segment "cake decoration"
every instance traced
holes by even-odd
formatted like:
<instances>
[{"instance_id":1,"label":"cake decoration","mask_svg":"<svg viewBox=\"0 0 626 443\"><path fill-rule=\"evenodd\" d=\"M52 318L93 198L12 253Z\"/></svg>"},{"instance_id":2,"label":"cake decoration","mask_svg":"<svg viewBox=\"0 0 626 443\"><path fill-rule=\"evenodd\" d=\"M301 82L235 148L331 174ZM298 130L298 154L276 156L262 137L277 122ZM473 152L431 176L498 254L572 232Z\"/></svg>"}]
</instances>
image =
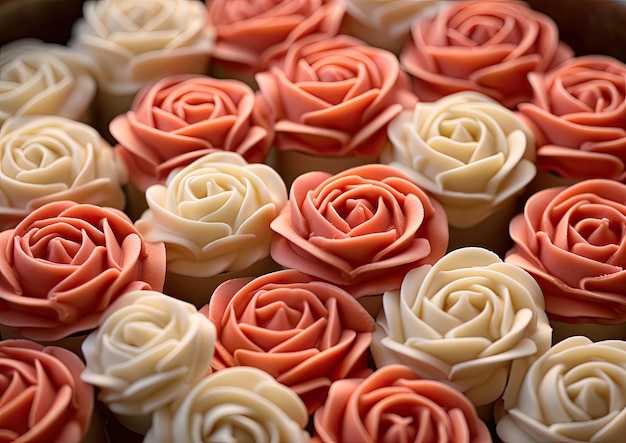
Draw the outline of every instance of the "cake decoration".
<instances>
[{"instance_id":1,"label":"cake decoration","mask_svg":"<svg viewBox=\"0 0 626 443\"><path fill-rule=\"evenodd\" d=\"M286 269L253 278L230 279L217 288L208 304L199 310L217 327L217 337L212 367L217 371L234 366L251 366L263 370L296 392L304 402L310 415L325 401L329 388L334 381L346 378L365 377L371 372L367 365L367 355L375 324L370 314L347 292L329 283L318 281L307 275L294 270Z\"/></svg>"},{"instance_id":2,"label":"cake decoration","mask_svg":"<svg viewBox=\"0 0 626 443\"><path fill-rule=\"evenodd\" d=\"M300 399L292 390L281 384L264 371L250 367L232 367L214 373L202 379L176 403L158 410L155 414L152 427L144 439L144 443L194 443L198 441L274 442L307 443L310 439L309 434L304 430L308 417L305 406Z\"/></svg>"},{"instance_id":3,"label":"cake decoration","mask_svg":"<svg viewBox=\"0 0 626 443\"><path fill-rule=\"evenodd\" d=\"M234 78L245 82L256 88L255 74L266 70L274 60L283 56L288 49L299 40L311 34L318 34L322 40L338 34L345 9L337 1L319 0L269 0L260 2L255 0L206 0L208 14L207 27L215 32L216 40L211 56L210 73L219 78Z\"/></svg>"},{"instance_id":4,"label":"cake decoration","mask_svg":"<svg viewBox=\"0 0 626 443\"><path fill-rule=\"evenodd\" d=\"M342 379L332 385L327 402L314 414L315 435L322 443L358 443L411 441L418 442L435 441L442 442L469 443L490 442L491 438L487 426L480 420L472 403L457 390L441 382L421 378L407 366L399 365L389 365L378 369L365 379Z\"/></svg>"},{"instance_id":5,"label":"cake decoration","mask_svg":"<svg viewBox=\"0 0 626 443\"><path fill-rule=\"evenodd\" d=\"M98 87L98 93L95 104L97 108L97 126L104 134L111 119L128 110L134 96L141 88L166 76L185 73L205 74L215 42L215 31L207 25L207 12L203 3L193 0L153 0L148 2L141 0L90 0L83 3L83 15L74 23L71 40L67 43L75 52L83 54L90 59Z\"/></svg>"},{"instance_id":6,"label":"cake decoration","mask_svg":"<svg viewBox=\"0 0 626 443\"><path fill-rule=\"evenodd\" d=\"M626 87L626 64L608 56L591 55L572 58L551 71L544 73L531 73L528 78L533 90L531 101L519 104L520 117L532 128L538 142L536 164L541 173L553 174L566 180L577 181L590 178L603 178L626 182ZM550 183L546 184L534 184L535 189L551 187ZM561 185L573 183L561 181Z\"/></svg>"},{"instance_id":7,"label":"cake decoration","mask_svg":"<svg viewBox=\"0 0 626 443\"><path fill-rule=\"evenodd\" d=\"M95 411L93 387L80 379L80 375L84 368L84 364L76 354L65 349L53 346L43 346L29 340L5 340L0 341L0 383L3 387L0 399L0 440L6 442L61 443L80 443L89 435L93 437L93 442L104 441L96 439L99 434L89 434L90 424Z\"/></svg>"},{"instance_id":8,"label":"cake decoration","mask_svg":"<svg viewBox=\"0 0 626 443\"><path fill-rule=\"evenodd\" d=\"M519 211L517 199L535 175L534 154L535 148L533 135L511 111L483 94L471 91L465 91L448 95L434 102L418 102L412 110L405 110L389 124L388 132L391 145L381 154L381 162L399 169L438 201L445 209L450 227L450 249L469 245L496 248L508 234L508 220ZM505 213L500 224L490 223L487 218L501 211ZM480 235L492 241L480 243ZM476 227L476 234L467 228Z\"/></svg>"},{"instance_id":9,"label":"cake decoration","mask_svg":"<svg viewBox=\"0 0 626 443\"><path fill-rule=\"evenodd\" d=\"M497 1L444 1L434 17L414 21L411 28L411 41L405 45L400 55L402 67L412 76L414 91L422 101L432 101L452 93L462 91L477 91L489 96L509 108L529 99L532 94L526 75L531 72L542 72L552 69L573 55L572 49L560 40L559 31L551 18L528 7L527 3L519 1Z\"/></svg>"},{"instance_id":10,"label":"cake decoration","mask_svg":"<svg viewBox=\"0 0 626 443\"><path fill-rule=\"evenodd\" d=\"M517 388L525 371L533 361L550 348L552 336L540 288L530 274L516 266L505 263L494 253L484 248L466 247L448 253L433 265L426 265L411 271L405 277L399 290L385 292L383 296L383 310L379 313L371 349L375 365L379 368L392 364L402 364L411 368L424 378L439 380L452 386L465 394L479 410L482 418L491 419L509 390Z\"/></svg>"},{"instance_id":11,"label":"cake decoration","mask_svg":"<svg viewBox=\"0 0 626 443\"><path fill-rule=\"evenodd\" d=\"M516 402L506 409L507 414L497 423L497 434L504 443L533 443L539 441L561 443L591 442L616 443L621 442L626 434L626 385L626 340L610 340L594 342L583 336L574 336L557 343L535 362L526 373Z\"/></svg>"},{"instance_id":12,"label":"cake decoration","mask_svg":"<svg viewBox=\"0 0 626 443\"><path fill-rule=\"evenodd\" d=\"M335 0L345 6L345 13L340 32L356 37L372 46L377 47L399 54L401 50L410 39L410 28L412 22L434 14L442 2L433 0Z\"/></svg>"},{"instance_id":13,"label":"cake decoration","mask_svg":"<svg viewBox=\"0 0 626 443\"><path fill-rule=\"evenodd\" d=\"M105 311L96 330L89 334L82 346L86 367L80 376L83 380L98 389L98 398L128 427L138 433L145 434L149 429L153 412L175 401L212 371L210 365L214 350L215 326L192 305L159 292L150 290L138 290L129 292L120 297Z\"/></svg>"},{"instance_id":14,"label":"cake decoration","mask_svg":"<svg viewBox=\"0 0 626 443\"><path fill-rule=\"evenodd\" d=\"M60 44L47 43L36 39L22 39L2 45L0 49L0 126L11 116L46 114L65 117L91 123L91 106L96 93L96 82L90 68L90 59Z\"/></svg>"},{"instance_id":15,"label":"cake decoration","mask_svg":"<svg viewBox=\"0 0 626 443\"><path fill-rule=\"evenodd\" d=\"M270 223L288 202L286 186L276 171L264 164L246 162L242 156L234 152L215 151L198 159L184 168L174 171L165 185L154 185L145 192L149 208L134 225L146 240L165 243L167 259L166 293L183 298L199 307L206 304L213 290L222 280L233 276L231 272L244 271L243 276L252 276L278 266L270 259L270 246L273 234ZM189 286L189 280L183 277L190 277L200 279L197 285ZM261 269L254 269L257 264L262 265ZM200 292L194 295L194 286ZM209 280L214 277L215 281L209 284ZM245 271L256 272L247 275Z\"/></svg>"},{"instance_id":16,"label":"cake decoration","mask_svg":"<svg viewBox=\"0 0 626 443\"><path fill-rule=\"evenodd\" d=\"M0 325L14 330L26 338L45 342L58 340L76 333L84 334L96 328L105 309L124 293L133 290L162 289L165 275L165 249L163 243L145 241L125 214L120 210L88 204L80 204L70 201L56 201L37 208L14 228L0 232Z\"/></svg>"},{"instance_id":17,"label":"cake decoration","mask_svg":"<svg viewBox=\"0 0 626 443\"><path fill-rule=\"evenodd\" d=\"M370 46L361 41L347 35L325 38L320 35L312 35L295 42L281 59L256 76L259 89L259 106L267 107L274 119L276 159L276 168L289 185L297 175L311 170L307 158L288 156L282 158L285 153L293 152L307 154L314 157L331 157L333 162L347 168L340 160L348 156L348 162L364 158L366 163L375 162L383 148L388 144L387 123L404 109L412 108L417 99L410 90L407 76L401 69L397 58L393 53Z\"/></svg>"},{"instance_id":18,"label":"cake decoration","mask_svg":"<svg viewBox=\"0 0 626 443\"><path fill-rule=\"evenodd\" d=\"M381 294L385 291L399 288L405 274L411 269L435 262L444 255L448 245L448 225L444 209L405 175L392 167L380 164L372 164L349 169L334 175L322 172L309 172L298 177L291 187L289 202L270 225L275 233L271 248L271 257L284 267L295 269L344 288L356 298Z\"/></svg>"},{"instance_id":19,"label":"cake decoration","mask_svg":"<svg viewBox=\"0 0 626 443\"><path fill-rule=\"evenodd\" d=\"M262 114L256 105L254 91L244 83L234 80L223 80L206 76L184 74L165 77L143 89L136 95L130 110L114 119L108 127L117 144L115 149L128 167L131 181L139 191L144 191L153 184L164 183L171 171L184 166L215 149L237 152L249 162L263 163L267 157L273 137L273 123L270 116Z\"/></svg>"},{"instance_id":20,"label":"cake decoration","mask_svg":"<svg viewBox=\"0 0 626 443\"><path fill-rule=\"evenodd\" d=\"M0 230L12 228L34 209L52 201L67 200L115 208L121 210L125 209L126 200L123 188L127 180L127 172L122 162L117 159L112 148L95 129L88 125L66 117L39 115L34 116L11 117L0 128Z\"/></svg>"},{"instance_id":21,"label":"cake decoration","mask_svg":"<svg viewBox=\"0 0 626 443\"><path fill-rule=\"evenodd\" d=\"M516 245L507 253L505 260L526 270L536 279L542 289L548 314L552 320L577 324L576 328L580 333L585 324L618 325L617 337L606 336L602 338L623 338L626 327L626 297L624 280L626 276L624 250L626 246L624 228L626 217L626 184L606 179L590 179L565 187L549 188L538 192L528 198L523 212L512 219L509 232Z\"/></svg>"}]
</instances>

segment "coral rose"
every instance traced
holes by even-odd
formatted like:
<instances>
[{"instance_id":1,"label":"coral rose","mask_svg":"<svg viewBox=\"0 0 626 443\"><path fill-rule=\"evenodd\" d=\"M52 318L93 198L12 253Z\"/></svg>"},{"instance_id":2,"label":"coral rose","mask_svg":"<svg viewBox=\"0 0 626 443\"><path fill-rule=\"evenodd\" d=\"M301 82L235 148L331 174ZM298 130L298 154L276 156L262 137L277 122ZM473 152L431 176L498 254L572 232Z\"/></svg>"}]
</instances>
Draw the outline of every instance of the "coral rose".
<instances>
[{"instance_id":1,"label":"coral rose","mask_svg":"<svg viewBox=\"0 0 626 443\"><path fill-rule=\"evenodd\" d=\"M448 226L445 212L441 206L397 169L381 164L372 164L349 169L336 175L320 172L309 172L297 178L291 188L289 201L281 213L270 225L275 232L270 255L278 263L343 287L355 297L381 294L385 291L399 288L404 275L412 268L433 263L443 256L448 246Z\"/></svg>"}]
</instances>

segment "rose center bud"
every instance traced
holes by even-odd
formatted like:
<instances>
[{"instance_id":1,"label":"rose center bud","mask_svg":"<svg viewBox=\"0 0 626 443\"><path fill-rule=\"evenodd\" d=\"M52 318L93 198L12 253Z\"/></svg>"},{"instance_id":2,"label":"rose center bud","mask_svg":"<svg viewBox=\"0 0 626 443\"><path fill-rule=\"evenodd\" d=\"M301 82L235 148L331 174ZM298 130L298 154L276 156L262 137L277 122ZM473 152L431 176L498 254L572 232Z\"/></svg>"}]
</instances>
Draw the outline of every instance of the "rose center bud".
<instances>
[{"instance_id":1,"label":"rose center bud","mask_svg":"<svg viewBox=\"0 0 626 443\"><path fill-rule=\"evenodd\" d=\"M440 135L459 142L465 143L470 142L474 142L479 140L482 132L482 126L474 119L466 117L461 117L459 118L451 119L442 121L440 125L439 124Z\"/></svg>"},{"instance_id":2,"label":"rose center bud","mask_svg":"<svg viewBox=\"0 0 626 443\"><path fill-rule=\"evenodd\" d=\"M350 199L346 201L343 213L343 218L350 227L352 229L362 224L373 217L376 209L370 201L359 199Z\"/></svg>"},{"instance_id":3,"label":"rose center bud","mask_svg":"<svg viewBox=\"0 0 626 443\"><path fill-rule=\"evenodd\" d=\"M600 377L586 377L574 382L566 383L568 395L572 402L576 405L583 411L590 415L591 420L605 417L612 412L611 404L610 400L612 395L611 390L611 386L606 383L606 380Z\"/></svg>"},{"instance_id":4,"label":"rose center bud","mask_svg":"<svg viewBox=\"0 0 626 443\"><path fill-rule=\"evenodd\" d=\"M118 24L119 28L114 24L108 25L112 29L124 29L130 31L137 31L151 21L160 14L163 8L159 2L150 1L140 2L142 3L129 2L121 6L131 6L118 17L121 19L125 18L129 20ZM118 16L111 14L111 18Z\"/></svg>"},{"instance_id":5,"label":"rose center bud","mask_svg":"<svg viewBox=\"0 0 626 443\"><path fill-rule=\"evenodd\" d=\"M333 64L334 65L325 65L317 69L318 77L320 82L327 83L338 82L354 78L355 77L355 73L350 67Z\"/></svg>"},{"instance_id":6,"label":"rose center bud","mask_svg":"<svg viewBox=\"0 0 626 443\"><path fill-rule=\"evenodd\" d=\"M481 16L477 15L457 24L455 19L451 20L450 25L451 39L455 45L480 46L485 45L501 32L506 29L505 24L501 18L493 16ZM455 32L459 33L458 37ZM461 41L460 37L464 37Z\"/></svg>"},{"instance_id":7,"label":"rose center bud","mask_svg":"<svg viewBox=\"0 0 626 443\"><path fill-rule=\"evenodd\" d=\"M401 404L393 411L386 411L381 414L379 426L379 434L381 437L376 441L416 441L417 429L432 429L431 423L426 423L423 427L415 424L414 416L419 417L426 414L422 414L418 411L411 411L412 408L407 407L404 411Z\"/></svg>"},{"instance_id":8,"label":"rose center bud","mask_svg":"<svg viewBox=\"0 0 626 443\"><path fill-rule=\"evenodd\" d=\"M586 111L599 113L604 112L611 107L613 103L622 103L624 94L616 89L615 84L599 79L593 79L583 83L568 87L569 93L575 97L587 107Z\"/></svg>"},{"instance_id":9,"label":"rose center bud","mask_svg":"<svg viewBox=\"0 0 626 443\"><path fill-rule=\"evenodd\" d=\"M614 245L619 244L622 233L622 226L619 226L607 218L600 218L596 219L590 218L582 220L575 224L574 229L576 233L586 240L590 245L597 246Z\"/></svg>"}]
</instances>

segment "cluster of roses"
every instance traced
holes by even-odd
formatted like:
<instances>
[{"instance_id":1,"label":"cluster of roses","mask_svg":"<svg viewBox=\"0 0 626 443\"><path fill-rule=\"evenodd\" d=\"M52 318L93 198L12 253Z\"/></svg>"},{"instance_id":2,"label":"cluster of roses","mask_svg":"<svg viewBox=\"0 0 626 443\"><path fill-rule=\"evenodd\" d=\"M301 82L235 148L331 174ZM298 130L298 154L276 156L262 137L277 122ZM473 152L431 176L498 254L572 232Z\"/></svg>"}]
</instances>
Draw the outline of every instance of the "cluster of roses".
<instances>
[{"instance_id":1,"label":"cluster of roses","mask_svg":"<svg viewBox=\"0 0 626 443\"><path fill-rule=\"evenodd\" d=\"M384 43L368 42L366 17L377 17L376 28L407 2L390 2L377 14L363 14L361 1L275 1L257 11L248 1L226 8L224 1L161 0L151 13L137 14L137 2L106 0L87 3L70 49L29 41L10 44L0 52L1 73L17 85L11 94L0 91L0 301L4 338L14 333L46 343L87 332L80 360L53 347L9 340L0 343L6 385L35 386L39 395L26 398L17 387L0 405L13 435L50 436L36 425L44 415L61 442L78 440L88 430L95 386L103 404L151 443L230 437L243 441L402 441L407 440L491 441L486 421L497 423L497 437L505 441L620 441L626 430L626 342L577 336L553 343L557 323L588 323L616 329L621 340L626 322L625 272L626 170L626 65L608 56L573 56L550 19L517 2L408 2L414 9ZM206 279L216 276L225 282L209 284Z\"/></svg>"}]
</instances>

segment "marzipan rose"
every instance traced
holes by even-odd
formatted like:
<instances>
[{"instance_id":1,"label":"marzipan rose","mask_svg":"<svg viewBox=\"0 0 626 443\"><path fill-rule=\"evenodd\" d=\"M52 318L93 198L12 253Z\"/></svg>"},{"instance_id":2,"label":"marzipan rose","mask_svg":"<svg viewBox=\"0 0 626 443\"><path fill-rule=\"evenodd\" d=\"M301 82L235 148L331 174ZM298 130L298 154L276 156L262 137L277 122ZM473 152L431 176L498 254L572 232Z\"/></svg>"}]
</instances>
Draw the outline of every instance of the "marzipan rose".
<instances>
[{"instance_id":1,"label":"marzipan rose","mask_svg":"<svg viewBox=\"0 0 626 443\"><path fill-rule=\"evenodd\" d=\"M250 367L232 367L214 373L202 379L177 401L169 406L157 410L154 415L152 427L144 439L144 443L195 443L199 441L216 442L222 441L247 443L272 442L308 443L311 437L304 429L308 421L308 416L305 406L295 392L278 382L268 374L258 369Z\"/></svg>"},{"instance_id":2,"label":"marzipan rose","mask_svg":"<svg viewBox=\"0 0 626 443\"><path fill-rule=\"evenodd\" d=\"M117 142L116 151L128 167L131 181L138 189L145 191L151 184L164 183L170 171L184 166L213 150L233 151L239 153L249 162L262 162L266 159L273 137L272 123L268 114L261 113L256 103L255 94L250 87L239 81L192 75L177 75L163 78L159 81L141 90L134 99L131 110L115 118L108 128Z\"/></svg>"},{"instance_id":3,"label":"marzipan rose","mask_svg":"<svg viewBox=\"0 0 626 443\"><path fill-rule=\"evenodd\" d=\"M314 33L319 34L323 40L337 34L344 14L344 9L339 2L323 0L207 0L208 16L207 26L214 29L217 37L210 68L215 71L217 67L241 77L266 70L272 60L281 56L298 40Z\"/></svg>"},{"instance_id":4,"label":"marzipan rose","mask_svg":"<svg viewBox=\"0 0 626 443\"><path fill-rule=\"evenodd\" d=\"M422 101L433 101L451 93L467 90L481 92L510 108L530 98L532 93L527 77L530 72L545 72L573 56L573 51L560 41L557 26L551 18L530 8L526 3L515 1L455 1L446 3L438 11L435 17L414 21L412 25L412 39L404 48L400 56L401 65L413 78L414 91Z\"/></svg>"},{"instance_id":5,"label":"marzipan rose","mask_svg":"<svg viewBox=\"0 0 626 443\"><path fill-rule=\"evenodd\" d=\"M485 418L499 408L502 397L506 401L509 392L517 389L525 372L532 362L550 347L552 336L540 288L529 274L517 266L503 262L495 253L483 248L466 247L453 250L434 264L415 269L407 274L400 290L386 292L383 296L383 309L379 314L371 348L376 367L392 364L406 364L423 377L442 381L460 390L478 407Z\"/></svg>"},{"instance_id":6,"label":"marzipan rose","mask_svg":"<svg viewBox=\"0 0 626 443\"><path fill-rule=\"evenodd\" d=\"M122 187L126 182L126 171L122 163L116 160L112 147L90 126L64 117L42 116L10 117L0 129L0 230L12 228L34 209L52 201L66 200L124 209L125 197Z\"/></svg>"},{"instance_id":7,"label":"marzipan rose","mask_svg":"<svg viewBox=\"0 0 626 443\"><path fill-rule=\"evenodd\" d=\"M434 441L445 443L486 443L492 441L488 428L478 416L472 403L462 394L455 389L441 382L423 379L409 368L402 365L390 365L378 369L365 379L342 379L332 384L327 402L314 415L315 436L323 443L385 443L408 442L424 443Z\"/></svg>"},{"instance_id":8,"label":"marzipan rose","mask_svg":"<svg viewBox=\"0 0 626 443\"><path fill-rule=\"evenodd\" d=\"M271 222L288 202L286 186L276 171L264 164L246 162L241 155L233 152L215 151L172 173L165 185L154 185L147 189L146 196L149 208L136 223L136 227L146 240L164 242L167 250L167 272L196 277L209 277L225 272L242 270L263 259L269 257L272 238Z\"/></svg>"},{"instance_id":9,"label":"marzipan rose","mask_svg":"<svg viewBox=\"0 0 626 443\"><path fill-rule=\"evenodd\" d=\"M131 422L135 419L140 427L142 422L149 422L151 413L157 409L168 405L212 371L210 365L214 350L215 326L192 305L159 292L146 290L130 291L118 298L104 313L97 329L90 334L83 343L82 348L87 367L81 376L83 380L98 388L98 398L114 413L125 417L125 421ZM147 431L148 425L140 431Z\"/></svg>"},{"instance_id":10,"label":"marzipan rose","mask_svg":"<svg viewBox=\"0 0 626 443\"><path fill-rule=\"evenodd\" d=\"M291 187L289 201L278 217L272 221L271 226L275 233L271 248L271 256L278 263L341 286L355 297L381 294L385 291L399 288L405 274L411 269L435 262L444 255L448 245L448 224L444 209L400 171L382 164L372 164L349 169L335 175L322 172L309 172L298 177Z\"/></svg>"},{"instance_id":11,"label":"marzipan rose","mask_svg":"<svg viewBox=\"0 0 626 443\"><path fill-rule=\"evenodd\" d=\"M510 233L515 244L504 260L521 267L533 275L543 291L547 311L551 319L568 323L590 323L619 325L626 322L626 221L626 184L612 180L591 179L582 181L568 187L558 187L545 189L534 194L527 200L523 214L517 215L510 223Z\"/></svg>"},{"instance_id":12,"label":"marzipan rose","mask_svg":"<svg viewBox=\"0 0 626 443\"><path fill-rule=\"evenodd\" d=\"M86 435L94 412L94 396L93 387L82 381L80 375L85 366L78 356L68 350L53 346L45 347L29 340L2 340L0 344L0 385L2 389L0 396L0 441L8 443L81 443Z\"/></svg>"},{"instance_id":13,"label":"marzipan rose","mask_svg":"<svg viewBox=\"0 0 626 443\"><path fill-rule=\"evenodd\" d=\"M577 57L569 60L549 72L528 75L533 91L532 101L519 104L520 115L535 133L538 144L536 162L539 170L554 173L562 177L578 181L589 178L608 178L626 182L626 70L626 65L618 60L607 56L592 55Z\"/></svg>"},{"instance_id":14,"label":"marzipan rose","mask_svg":"<svg viewBox=\"0 0 626 443\"><path fill-rule=\"evenodd\" d=\"M335 0L345 6L346 10L341 30L345 33L354 36L373 46L382 48L397 54L410 39L410 28L413 21L425 16L434 15L439 2L432 0Z\"/></svg>"},{"instance_id":15,"label":"marzipan rose","mask_svg":"<svg viewBox=\"0 0 626 443\"><path fill-rule=\"evenodd\" d=\"M32 115L57 115L76 120L89 119L90 107L96 93L96 82L90 69L89 59L61 45L45 43L38 40L24 39L3 45L0 51L0 126L11 116Z\"/></svg>"},{"instance_id":16,"label":"marzipan rose","mask_svg":"<svg viewBox=\"0 0 626 443\"><path fill-rule=\"evenodd\" d=\"M502 208L522 192L535 175L534 156L534 139L529 129L508 109L484 95L476 92L466 91L449 95L431 103L420 102L411 110L405 110L390 123L388 131L391 145L381 156L381 161L401 170L423 189L433 195L446 211L449 224L454 227L463 228L474 226Z\"/></svg>"},{"instance_id":17,"label":"marzipan rose","mask_svg":"<svg viewBox=\"0 0 626 443\"><path fill-rule=\"evenodd\" d=\"M267 71L255 75L259 86L260 103L269 108L275 120L275 146L279 151L290 150L324 156L357 156L376 157L388 142L386 131L388 122L403 109L412 108L417 99L410 91L407 76L401 69L396 56L391 52L370 46L359 40L345 35L322 39L314 35L294 43L283 58L276 62Z\"/></svg>"},{"instance_id":18,"label":"marzipan rose","mask_svg":"<svg viewBox=\"0 0 626 443\"><path fill-rule=\"evenodd\" d=\"M497 422L497 434L504 443L532 443L536 442L559 443L622 443L626 434L626 340L610 340L594 342L583 336L574 336L557 343L532 365L526 374L517 401L506 410L506 415Z\"/></svg>"},{"instance_id":19,"label":"marzipan rose","mask_svg":"<svg viewBox=\"0 0 626 443\"><path fill-rule=\"evenodd\" d=\"M217 327L216 349L212 365L215 370L233 366L252 366L268 372L280 382L294 390L305 403L310 414L325 401L330 386L336 380L355 377L364 377L371 372L367 365L367 354L375 325L372 317L350 294L329 283L317 281L309 276L293 270L282 270L253 278L232 279L217 287L209 303L200 309Z\"/></svg>"},{"instance_id":20,"label":"marzipan rose","mask_svg":"<svg viewBox=\"0 0 626 443\"><path fill-rule=\"evenodd\" d=\"M206 71L215 38L214 32L206 26L207 16L205 6L200 2L192 0L90 0L83 3L83 15L74 25L72 38L69 44L72 49L89 57L95 65L94 74L103 93L124 96L135 94L140 88L165 76L183 73L202 73Z\"/></svg>"},{"instance_id":21,"label":"marzipan rose","mask_svg":"<svg viewBox=\"0 0 626 443\"><path fill-rule=\"evenodd\" d=\"M117 209L66 201L50 202L35 210L14 228L0 232L0 323L33 340L52 341L96 328L103 311L121 295L131 290L162 289L165 275L165 249L163 244L145 241L125 214Z\"/></svg>"}]
</instances>

